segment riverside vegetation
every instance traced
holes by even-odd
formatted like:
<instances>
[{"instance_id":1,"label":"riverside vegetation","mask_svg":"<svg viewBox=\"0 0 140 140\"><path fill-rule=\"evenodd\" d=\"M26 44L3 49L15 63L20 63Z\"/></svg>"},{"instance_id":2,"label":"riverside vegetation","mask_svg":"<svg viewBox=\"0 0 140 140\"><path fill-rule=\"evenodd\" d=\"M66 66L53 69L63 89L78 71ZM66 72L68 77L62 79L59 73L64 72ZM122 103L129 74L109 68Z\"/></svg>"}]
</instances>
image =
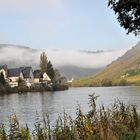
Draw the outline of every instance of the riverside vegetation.
<instances>
[{"instance_id":1,"label":"riverside vegetation","mask_svg":"<svg viewBox=\"0 0 140 140\"><path fill-rule=\"evenodd\" d=\"M0 94L6 94L15 93L19 93L34 92L40 92L53 91L57 91L68 90L68 85L66 84L60 85L62 84L53 84L50 86L47 85L42 83L43 84L37 84L33 86L30 87L30 88L24 85L21 85L17 87L11 88L8 84L4 85L0 84Z\"/></svg>"},{"instance_id":2,"label":"riverside vegetation","mask_svg":"<svg viewBox=\"0 0 140 140\"><path fill-rule=\"evenodd\" d=\"M44 117L41 121L39 117L36 118L34 125L34 130L32 131L29 130L28 125L24 126L20 125L17 118L15 114L11 115L10 119L9 120L9 125L8 127L3 124L0 125L0 140L32 140L30 139L37 140L139 140L140 138L140 116L137 111L135 106L131 105L127 105L119 101L115 101L111 106L106 108L103 105L99 107L101 108L96 107L96 102L97 96L94 94L89 96L89 104L91 108L89 112L87 114L83 114L83 113L80 107L77 108L76 117L77 118L73 119L67 114L64 111L63 116L59 116L54 126L51 125L48 114L45 118Z\"/></svg>"}]
</instances>

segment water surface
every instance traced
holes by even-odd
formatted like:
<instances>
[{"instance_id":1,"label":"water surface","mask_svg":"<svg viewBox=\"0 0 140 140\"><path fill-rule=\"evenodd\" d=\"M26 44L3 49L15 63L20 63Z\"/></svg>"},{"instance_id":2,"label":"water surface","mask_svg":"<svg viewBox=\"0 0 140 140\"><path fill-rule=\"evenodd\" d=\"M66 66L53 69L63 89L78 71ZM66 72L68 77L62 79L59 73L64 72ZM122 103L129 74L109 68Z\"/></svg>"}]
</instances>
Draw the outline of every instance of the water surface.
<instances>
[{"instance_id":1,"label":"water surface","mask_svg":"<svg viewBox=\"0 0 140 140\"><path fill-rule=\"evenodd\" d=\"M33 122L35 121L36 113L37 111L40 116L44 116L47 112L50 116L50 118L53 123L56 118L57 118L58 114L63 113L64 110L73 116L73 119L75 116L76 108L79 103L81 107L84 112L88 112L89 110L89 103L88 105L89 100L88 99L90 94L96 93L99 97L97 101L98 106L99 105L101 104L108 105L114 102L114 99L118 99L126 103L137 105L138 110L140 110L140 87L136 86L132 87L126 86L128 87L94 87L74 88L70 88L69 90L65 91L52 92L36 93L10 94L0 95L0 122L6 123L8 122L8 118L11 114L15 112L16 113L19 120L22 124L28 123L30 127L33 127Z\"/></svg>"}]
</instances>

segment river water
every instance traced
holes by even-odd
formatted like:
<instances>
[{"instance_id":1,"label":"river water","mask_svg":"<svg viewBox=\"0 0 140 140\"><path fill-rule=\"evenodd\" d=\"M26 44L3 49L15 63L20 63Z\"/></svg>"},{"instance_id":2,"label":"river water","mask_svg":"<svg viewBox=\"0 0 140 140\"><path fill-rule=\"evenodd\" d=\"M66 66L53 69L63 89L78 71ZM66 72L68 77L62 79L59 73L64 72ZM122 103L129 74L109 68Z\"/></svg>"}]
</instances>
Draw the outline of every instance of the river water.
<instances>
[{"instance_id":1,"label":"river water","mask_svg":"<svg viewBox=\"0 0 140 140\"><path fill-rule=\"evenodd\" d=\"M80 106L85 113L89 111L89 95L94 93L99 96L97 103L98 106L102 104L106 105L107 106L114 102L115 99L119 99L125 103L136 105L138 110L140 110L140 87L136 86L131 87L128 86L124 87L94 87L72 88L68 89L70 90L64 91L52 92L36 93L10 94L0 95L0 122L7 124L8 122L8 118L11 114L16 113L18 118L19 122L24 125L27 123L32 129L34 124L37 113L41 117L47 113L49 114L51 122L54 122L58 115L59 114L63 113L64 110L74 118L77 106L80 105Z\"/></svg>"}]
</instances>

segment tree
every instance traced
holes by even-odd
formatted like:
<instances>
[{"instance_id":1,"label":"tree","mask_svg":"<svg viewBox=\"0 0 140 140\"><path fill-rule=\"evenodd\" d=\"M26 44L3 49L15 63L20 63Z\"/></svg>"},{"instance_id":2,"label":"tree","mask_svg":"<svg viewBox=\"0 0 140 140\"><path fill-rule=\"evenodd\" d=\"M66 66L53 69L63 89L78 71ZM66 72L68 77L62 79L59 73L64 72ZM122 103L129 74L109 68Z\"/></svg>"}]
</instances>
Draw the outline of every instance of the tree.
<instances>
[{"instance_id":1,"label":"tree","mask_svg":"<svg viewBox=\"0 0 140 140\"><path fill-rule=\"evenodd\" d=\"M47 64L47 73L51 80L53 81L55 76L55 74L52 63L51 62L50 60Z\"/></svg>"},{"instance_id":2,"label":"tree","mask_svg":"<svg viewBox=\"0 0 140 140\"><path fill-rule=\"evenodd\" d=\"M1 72L0 75L0 83L4 85L6 83L3 72Z\"/></svg>"},{"instance_id":3,"label":"tree","mask_svg":"<svg viewBox=\"0 0 140 140\"><path fill-rule=\"evenodd\" d=\"M126 31L127 29L127 34L132 33L136 34L134 35L136 36L140 34L140 0L109 0L108 5L109 6L114 10L115 14L117 14L117 18L119 22L121 27L123 27Z\"/></svg>"},{"instance_id":4,"label":"tree","mask_svg":"<svg viewBox=\"0 0 140 140\"><path fill-rule=\"evenodd\" d=\"M55 78L54 76L54 81L57 82L61 77L61 75L58 69L55 69L54 72Z\"/></svg>"},{"instance_id":5,"label":"tree","mask_svg":"<svg viewBox=\"0 0 140 140\"><path fill-rule=\"evenodd\" d=\"M41 72L47 72L47 65L48 61L47 60L47 56L45 52L43 52L42 54L41 52L40 59L40 66Z\"/></svg>"}]
</instances>

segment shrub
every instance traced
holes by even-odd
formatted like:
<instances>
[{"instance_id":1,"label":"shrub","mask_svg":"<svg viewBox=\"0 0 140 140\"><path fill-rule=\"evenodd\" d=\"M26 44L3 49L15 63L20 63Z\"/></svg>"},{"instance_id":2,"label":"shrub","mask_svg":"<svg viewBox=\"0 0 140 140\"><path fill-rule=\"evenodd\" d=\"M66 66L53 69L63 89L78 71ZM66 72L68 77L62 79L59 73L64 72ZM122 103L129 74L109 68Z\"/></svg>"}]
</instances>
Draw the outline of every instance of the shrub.
<instances>
[{"instance_id":1,"label":"shrub","mask_svg":"<svg viewBox=\"0 0 140 140\"><path fill-rule=\"evenodd\" d=\"M106 87L111 86L112 86L112 81L109 79L105 79L101 81L101 85L104 86L108 86Z\"/></svg>"}]
</instances>

